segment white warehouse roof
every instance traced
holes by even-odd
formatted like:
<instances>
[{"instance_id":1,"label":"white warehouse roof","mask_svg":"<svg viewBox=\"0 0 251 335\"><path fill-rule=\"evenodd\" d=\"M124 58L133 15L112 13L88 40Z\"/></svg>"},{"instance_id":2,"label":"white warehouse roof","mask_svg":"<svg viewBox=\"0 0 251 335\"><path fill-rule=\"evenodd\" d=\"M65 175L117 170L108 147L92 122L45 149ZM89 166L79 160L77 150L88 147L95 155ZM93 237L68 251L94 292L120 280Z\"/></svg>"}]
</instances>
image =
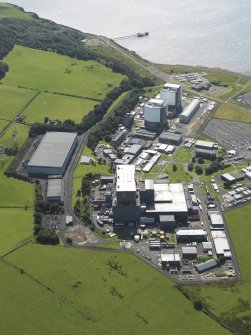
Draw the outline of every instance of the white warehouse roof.
<instances>
[{"instance_id":1,"label":"white warehouse roof","mask_svg":"<svg viewBox=\"0 0 251 335\"><path fill-rule=\"evenodd\" d=\"M218 255L224 255L226 257L231 257L231 252L229 244L227 238L216 238L212 241L214 241L214 244L217 256Z\"/></svg>"},{"instance_id":2,"label":"white warehouse roof","mask_svg":"<svg viewBox=\"0 0 251 335\"><path fill-rule=\"evenodd\" d=\"M176 235L179 237L192 236L207 236L207 232L205 230L201 229L184 229L182 230L183 229L176 231Z\"/></svg>"},{"instance_id":3,"label":"white warehouse roof","mask_svg":"<svg viewBox=\"0 0 251 335\"><path fill-rule=\"evenodd\" d=\"M51 167L62 167L66 159L68 154L74 143L77 137L77 133L61 132L47 132L44 136L28 164L28 166Z\"/></svg>"},{"instance_id":4,"label":"white warehouse roof","mask_svg":"<svg viewBox=\"0 0 251 335\"><path fill-rule=\"evenodd\" d=\"M211 225L215 228L220 227L224 227L224 222L222 216L220 214L212 213L214 214L210 214Z\"/></svg>"},{"instance_id":5,"label":"white warehouse roof","mask_svg":"<svg viewBox=\"0 0 251 335\"><path fill-rule=\"evenodd\" d=\"M180 256L178 252L173 252L175 253L161 253L161 262L180 262Z\"/></svg>"},{"instance_id":6,"label":"white warehouse roof","mask_svg":"<svg viewBox=\"0 0 251 335\"><path fill-rule=\"evenodd\" d=\"M195 144L195 147L201 147L209 149L213 149L214 145L214 143L212 142L200 140L197 140Z\"/></svg>"}]
</instances>

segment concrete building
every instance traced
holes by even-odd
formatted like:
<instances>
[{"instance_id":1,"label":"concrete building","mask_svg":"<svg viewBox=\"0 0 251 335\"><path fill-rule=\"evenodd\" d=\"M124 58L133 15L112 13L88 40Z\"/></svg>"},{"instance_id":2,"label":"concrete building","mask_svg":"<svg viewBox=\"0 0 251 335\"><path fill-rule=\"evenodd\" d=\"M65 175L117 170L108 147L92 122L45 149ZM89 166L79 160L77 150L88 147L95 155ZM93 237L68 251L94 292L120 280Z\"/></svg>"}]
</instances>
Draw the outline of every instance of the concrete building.
<instances>
[{"instance_id":1,"label":"concrete building","mask_svg":"<svg viewBox=\"0 0 251 335\"><path fill-rule=\"evenodd\" d=\"M235 183L237 180L236 178L229 173L225 173L221 175L221 178L223 181L228 183L231 184Z\"/></svg>"},{"instance_id":2,"label":"concrete building","mask_svg":"<svg viewBox=\"0 0 251 335\"><path fill-rule=\"evenodd\" d=\"M197 272L202 273L206 271L212 270L213 269L217 267L218 265L217 266L217 261L215 259L211 259L205 262L201 263L195 265L195 270L196 268Z\"/></svg>"},{"instance_id":3,"label":"concrete building","mask_svg":"<svg viewBox=\"0 0 251 335\"><path fill-rule=\"evenodd\" d=\"M138 154L142 151L143 147L139 144L133 144L127 151L126 149L126 154L134 155L135 156L140 155Z\"/></svg>"},{"instance_id":4,"label":"concrete building","mask_svg":"<svg viewBox=\"0 0 251 335\"><path fill-rule=\"evenodd\" d=\"M201 140L197 140L195 143L195 148L197 148L209 150L213 150L215 146L216 145L212 142Z\"/></svg>"},{"instance_id":5,"label":"concrete building","mask_svg":"<svg viewBox=\"0 0 251 335\"><path fill-rule=\"evenodd\" d=\"M48 179L47 188L47 200L50 202L63 202L64 194L63 184L63 180L61 179Z\"/></svg>"},{"instance_id":6,"label":"concrete building","mask_svg":"<svg viewBox=\"0 0 251 335\"><path fill-rule=\"evenodd\" d=\"M182 254L183 258L189 259L193 259L197 258L197 248L195 247L189 247L185 246L187 247L182 247L181 250L182 250Z\"/></svg>"},{"instance_id":7,"label":"concrete building","mask_svg":"<svg viewBox=\"0 0 251 335\"><path fill-rule=\"evenodd\" d=\"M69 162L78 143L77 138L77 133L59 132L47 132L42 139L36 150L30 160L27 166L27 170L29 174L40 175L63 175Z\"/></svg>"},{"instance_id":8,"label":"concrete building","mask_svg":"<svg viewBox=\"0 0 251 335\"><path fill-rule=\"evenodd\" d=\"M196 157L199 158L211 159L215 159L217 155L217 150L213 149L212 150L210 149L206 149L196 148L195 151Z\"/></svg>"},{"instance_id":9,"label":"concrete building","mask_svg":"<svg viewBox=\"0 0 251 335\"><path fill-rule=\"evenodd\" d=\"M117 132L112 140L112 145L115 147L121 144L122 142L126 137L127 132L126 130L122 130L118 132Z\"/></svg>"},{"instance_id":10,"label":"concrete building","mask_svg":"<svg viewBox=\"0 0 251 335\"><path fill-rule=\"evenodd\" d=\"M139 197L135 195L137 195L135 175L135 165L118 165L116 168L115 183L115 187L113 195L113 219L115 223L118 222L126 223L130 222L134 224L139 222L140 216L140 206Z\"/></svg>"},{"instance_id":11,"label":"concrete building","mask_svg":"<svg viewBox=\"0 0 251 335\"><path fill-rule=\"evenodd\" d=\"M173 118L181 109L181 100L182 90L181 85L177 84L165 83L167 84L164 84L160 92L160 99L167 101L168 103L167 118Z\"/></svg>"},{"instance_id":12,"label":"concrete building","mask_svg":"<svg viewBox=\"0 0 251 335\"><path fill-rule=\"evenodd\" d=\"M165 100L157 99L150 99L144 106L144 117L145 127L151 129L160 129L166 126L167 120L167 108L168 104Z\"/></svg>"},{"instance_id":13,"label":"concrete building","mask_svg":"<svg viewBox=\"0 0 251 335\"><path fill-rule=\"evenodd\" d=\"M211 214L210 217L211 223L211 227L214 229L224 229L224 222L223 217L219 214L221 213L213 213L215 214Z\"/></svg>"},{"instance_id":14,"label":"concrete building","mask_svg":"<svg viewBox=\"0 0 251 335\"><path fill-rule=\"evenodd\" d=\"M163 253L163 251L160 256L161 257L161 261L162 267L172 266L179 267L180 267L181 258L179 253L174 251L174 252Z\"/></svg>"},{"instance_id":15,"label":"concrete building","mask_svg":"<svg viewBox=\"0 0 251 335\"><path fill-rule=\"evenodd\" d=\"M159 137L159 142L162 143L173 145L179 145L182 141L182 135L167 131L165 131L161 133Z\"/></svg>"},{"instance_id":16,"label":"concrete building","mask_svg":"<svg viewBox=\"0 0 251 335\"><path fill-rule=\"evenodd\" d=\"M205 230L201 229L183 229L176 231L176 237L179 242L184 241L194 242L197 241L206 241L207 239L207 233Z\"/></svg>"},{"instance_id":17,"label":"concrete building","mask_svg":"<svg viewBox=\"0 0 251 335\"><path fill-rule=\"evenodd\" d=\"M219 237L220 238L214 238L213 240L215 248L216 253L218 257L223 256L226 258L232 258L231 251L227 238L223 238Z\"/></svg>"},{"instance_id":18,"label":"concrete building","mask_svg":"<svg viewBox=\"0 0 251 335\"><path fill-rule=\"evenodd\" d=\"M175 219L174 215L159 215L159 220L160 228L161 230L173 232L175 227Z\"/></svg>"},{"instance_id":19,"label":"concrete building","mask_svg":"<svg viewBox=\"0 0 251 335\"><path fill-rule=\"evenodd\" d=\"M191 103L186 107L180 115L179 118L180 123L186 124L190 123L189 122L195 114L200 108L200 100L198 99L193 99Z\"/></svg>"}]
</instances>

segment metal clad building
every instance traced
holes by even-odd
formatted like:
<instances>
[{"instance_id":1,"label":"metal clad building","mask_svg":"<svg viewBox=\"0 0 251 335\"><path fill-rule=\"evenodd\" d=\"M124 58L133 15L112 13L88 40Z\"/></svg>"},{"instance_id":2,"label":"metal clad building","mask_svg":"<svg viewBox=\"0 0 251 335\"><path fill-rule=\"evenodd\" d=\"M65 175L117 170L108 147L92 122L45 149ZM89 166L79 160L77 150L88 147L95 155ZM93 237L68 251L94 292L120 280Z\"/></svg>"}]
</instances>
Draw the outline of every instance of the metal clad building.
<instances>
[{"instance_id":1,"label":"metal clad building","mask_svg":"<svg viewBox=\"0 0 251 335\"><path fill-rule=\"evenodd\" d=\"M186 107L184 111L180 114L179 119L180 123L184 123L185 124L189 123L189 122L196 112L199 110L200 106L200 100L198 99L193 99L191 103Z\"/></svg>"},{"instance_id":2,"label":"metal clad building","mask_svg":"<svg viewBox=\"0 0 251 335\"><path fill-rule=\"evenodd\" d=\"M62 179L48 179L47 192L47 200L53 202L53 201L62 202L63 200L63 192L64 194L63 187L63 183Z\"/></svg>"},{"instance_id":3,"label":"metal clad building","mask_svg":"<svg viewBox=\"0 0 251 335\"><path fill-rule=\"evenodd\" d=\"M27 166L28 174L47 175L63 175L71 157L77 145L77 133L59 132L47 132L44 136L30 160Z\"/></svg>"}]
</instances>

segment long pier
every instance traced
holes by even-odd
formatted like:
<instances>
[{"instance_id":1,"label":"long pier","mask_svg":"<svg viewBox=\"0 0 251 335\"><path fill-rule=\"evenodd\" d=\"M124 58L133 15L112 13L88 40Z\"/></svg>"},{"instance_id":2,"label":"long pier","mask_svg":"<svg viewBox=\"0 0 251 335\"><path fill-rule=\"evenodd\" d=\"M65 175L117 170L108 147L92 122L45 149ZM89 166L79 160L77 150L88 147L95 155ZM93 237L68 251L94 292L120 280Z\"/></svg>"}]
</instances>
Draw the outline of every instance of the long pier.
<instances>
[{"instance_id":1,"label":"long pier","mask_svg":"<svg viewBox=\"0 0 251 335\"><path fill-rule=\"evenodd\" d=\"M135 38L145 37L149 35L149 33L147 32L143 33L139 33L125 36L120 37L116 37L111 40L114 40L115 41L128 39Z\"/></svg>"}]
</instances>

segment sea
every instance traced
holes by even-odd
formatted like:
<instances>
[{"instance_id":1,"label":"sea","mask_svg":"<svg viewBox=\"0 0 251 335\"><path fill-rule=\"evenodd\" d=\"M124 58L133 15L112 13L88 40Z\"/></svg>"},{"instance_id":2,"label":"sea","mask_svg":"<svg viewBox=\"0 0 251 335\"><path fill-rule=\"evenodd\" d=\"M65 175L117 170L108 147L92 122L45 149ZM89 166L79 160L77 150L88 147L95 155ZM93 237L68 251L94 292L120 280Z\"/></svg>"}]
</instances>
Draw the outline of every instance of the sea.
<instances>
[{"instance_id":1,"label":"sea","mask_svg":"<svg viewBox=\"0 0 251 335\"><path fill-rule=\"evenodd\" d=\"M41 17L50 19L62 24L76 28L82 31L112 38L134 35L139 32L149 32L149 36L140 38L133 37L122 39L118 41L121 45L136 52L141 56L153 62L165 64L200 65L210 67L222 68L236 72L251 75L251 0L36 0L9 0L29 11L35 12Z\"/></svg>"}]
</instances>

